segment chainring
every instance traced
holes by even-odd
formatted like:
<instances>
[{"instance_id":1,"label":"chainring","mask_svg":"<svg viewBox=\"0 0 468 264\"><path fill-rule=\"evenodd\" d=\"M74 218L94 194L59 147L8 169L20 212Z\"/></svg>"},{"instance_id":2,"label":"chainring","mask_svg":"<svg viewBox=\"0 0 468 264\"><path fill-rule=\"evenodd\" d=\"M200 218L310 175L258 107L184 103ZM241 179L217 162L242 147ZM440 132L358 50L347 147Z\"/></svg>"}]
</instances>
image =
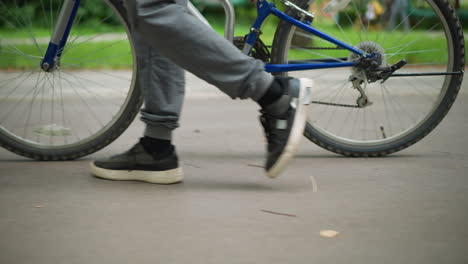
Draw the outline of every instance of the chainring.
<instances>
[{"instance_id":1,"label":"chainring","mask_svg":"<svg viewBox=\"0 0 468 264\"><path fill-rule=\"evenodd\" d=\"M257 39L253 46L250 56L256 59L262 60L263 62L268 63L271 61L271 54L268 48L259 37ZM245 42L247 36L236 36L238 37L234 37L233 42L234 45L241 50L243 50L243 49Z\"/></svg>"}]
</instances>

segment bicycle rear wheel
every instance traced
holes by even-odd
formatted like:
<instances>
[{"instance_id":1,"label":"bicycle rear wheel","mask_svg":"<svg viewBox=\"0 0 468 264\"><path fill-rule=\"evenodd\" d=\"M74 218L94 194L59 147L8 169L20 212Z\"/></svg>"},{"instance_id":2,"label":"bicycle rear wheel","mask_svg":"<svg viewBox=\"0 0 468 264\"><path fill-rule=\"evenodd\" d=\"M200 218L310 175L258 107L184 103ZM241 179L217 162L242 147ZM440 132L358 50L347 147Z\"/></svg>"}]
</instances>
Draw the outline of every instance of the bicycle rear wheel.
<instances>
[{"instance_id":1,"label":"bicycle rear wheel","mask_svg":"<svg viewBox=\"0 0 468 264\"><path fill-rule=\"evenodd\" d=\"M368 5L369 1L352 0L347 7L336 15L326 14L314 6L309 7L309 0L300 0L298 4L306 9L310 9L317 14L312 25L320 30L369 53L382 53L381 66L393 65L405 58L409 63L394 73L401 75L391 77L382 84L381 81L371 82L365 78L365 74L358 68L348 68L302 71L282 74L297 77L308 77L314 79L316 87L312 97L313 102L305 132L307 138L325 149L348 156L381 156L401 150L419 141L435 128L448 112L454 101L460 88L463 77L465 54L463 31L453 9L446 0L425 0L423 4L418 0L410 0L407 8L401 12L405 13L399 21L381 19L372 21L372 10L376 16L378 7ZM275 35L272 52L272 63L324 62L343 62L357 60L357 56L304 32L283 21L279 25ZM351 79L357 76L364 76L362 88L372 103L362 107L359 90L354 88ZM294 10L290 9L286 12L292 16L296 16ZM457 74L451 75L436 75L448 72ZM403 74L412 74L405 78Z\"/></svg>"},{"instance_id":2,"label":"bicycle rear wheel","mask_svg":"<svg viewBox=\"0 0 468 264\"><path fill-rule=\"evenodd\" d=\"M8 150L21 155L39 160L68 160L84 156L94 152L109 144L126 129L140 109L141 103L141 93L136 83L136 57L133 49L124 7L115 0L104 0L111 11L98 21L87 21L86 14L83 9L79 10L60 63L54 71L45 72L40 69L39 65L47 47L60 8L55 1L36 0L14 1L0 2L0 33L1 37L0 42L0 144ZM81 5L94 6L96 2L89 0L83 0ZM28 14L36 13L34 20ZM37 11L32 12L31 7Z\"/></svg>"}]
</instances>

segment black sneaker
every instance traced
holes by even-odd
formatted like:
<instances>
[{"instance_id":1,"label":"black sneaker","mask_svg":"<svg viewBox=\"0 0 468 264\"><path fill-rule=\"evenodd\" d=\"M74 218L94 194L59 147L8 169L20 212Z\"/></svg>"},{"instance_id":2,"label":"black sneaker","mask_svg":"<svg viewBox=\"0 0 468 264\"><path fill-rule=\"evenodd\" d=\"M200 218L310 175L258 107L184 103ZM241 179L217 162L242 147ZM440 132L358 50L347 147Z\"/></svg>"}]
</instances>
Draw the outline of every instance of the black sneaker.
<instances>
[{"instance_id":1,"label":"black sneaker","mask_svg":"<svg viewBox=\"0 0 468 264\"><path fill-rule=\"evenodd\" d=\"M172 145L166 153L152 155L145 151L141 143L138 143L126 152L103 160L97 160L91 163L91 171L96 177L113 180L134 180L160 184L171 184L181 182L183 179L183 173L178 164L178 160L175 149Z\"/></svg>"},{"instance_id":2,"label":"black sneaker","mask_svg":"<svg viewBox=\"0 0 468 264\"><path fill-rule=\"evenodd\" d=\"M277 177L286 167L295 154L303 134L307 117L307 107L310 103L311 89L313 85L313 81L309 79L290 79L284 89L284 95L276 102L287 100L286 102L289 106L288 110L281 114L275 113L275 103L261 110L262 114L260 118L261 123L264 129L268 144L267 149L267 158L265 166L266 175L271 178Z\"/></svg>"}]
</instances>

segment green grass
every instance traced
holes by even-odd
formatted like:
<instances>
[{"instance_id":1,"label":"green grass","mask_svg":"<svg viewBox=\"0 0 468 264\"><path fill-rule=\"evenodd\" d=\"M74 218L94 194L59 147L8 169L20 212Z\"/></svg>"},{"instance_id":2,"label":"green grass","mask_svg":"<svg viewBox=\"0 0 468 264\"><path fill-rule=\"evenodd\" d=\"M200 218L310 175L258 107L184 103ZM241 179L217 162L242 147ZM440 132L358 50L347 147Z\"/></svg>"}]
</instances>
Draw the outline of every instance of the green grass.
<instances>
[{"instance_id":1,"label":"green grass","mask_svg":"<svg viewBox=\"0 0 468 264\"><path fill-rule=\"evenodd\" d=\"M50 37L52 29L50 28L46 28L36 27L29 30L25 28L26 29L22 29L16 30L18 29L4 28L0 27L0 34L1 38L28 38L31 36L31 32L33 32L35 37ZM97 25L87 24L81 24L78 26L73 26L71 34L74 35L92 35L94 34L105 33L124 32L123 28L110 25L102 24L102 23Z\"/></svg>"},{"instance_id":2,"label":"green grass","mask_svg":"<svg viewBox=\"0 0 468 264\"><path fill-rule=\"evenodd\" d=\"M79 45L72 47L69 51L66 49L61 62L62 67L93 69L101 68L116 69L129 68L132 63L132 58L128 43L124 42L104 41L83 45ZM7 69L23 68L24 69L34 69L39 65L40 59L35 57L31 57L19 56L13 53L11 48L7 46L8 47L2 47L5 51L0 50L1 57L4 57L0 61L0 68ZM24 53L40 57L43 52L39 52L39 50L46 50L46 45L39 45L39 49L34 45L24 44L20 44L15 46Z\"/></svg>"},{"instance_id":3,"label":"green grass","mask_svg":"<svg viewBox=\"0 0 468 264\"><path fill-rule=\"evenodd\" d=\"M447 54L445 40L443 32L432 32L428 35L424 30L414 31L409 34L403 31L396 31L391 34L387 34L384 36L380 36L380 31L374 30L367 33L361 32L355 29L348 28L346 36L340 30L335 27L323 26L319 29L345 42L358 43L368 40L378 42L387 54L387 62L393 64L405 58L410 63L446 63L447 57L442 56ZM290 51L289 59L317 59L326 57L303 50L297 51ZM306 43L301 43L303 47L334 47L334 45L326 42L318 38L314 38ZM348 57L350 51L343 50L316 51L311 52L319 52L326 56L333 57ZM401 54L408 51L427 51L422 53L418 52L393 55L401 50ZM411 44L409 50L404 50L406 43Z\"/></svg>"},{"instance_id":4,"label":"green grass","mask_svg":"<svg viewBox=\"0 0 468 264\"><path fill-rule=\"evenodd\" d=\"M67 53L67 49L62 61L62 66L77 68L95 69L99 68L116 69L129 68L132 62L128 43L123 42L115 43L112 41L102 41L78 45L72 48ZM11 47L5 44L5 42L29 37L29 32L17 32L0 29L0 34L1 38L0 45L0 69L29 68L37 68L40 58L28 58L15 55ZM389 53L399 50L390 51L391 46L399 46L398 41L415 41L412 47L424 50L445 46L442 41L441 34L426 34L422 32L413 32L407 35L403 32L396 32L388 37L383 48ZM344 41L348 41L348 37L352 43L360 43L360 38L380 41L383 39L377 37L378 31L372 31L367 34L363 33L360 36L358 31L351 29L345 29L348 33L346 38L339 29L330 24L323 23L315 26L319 29ZM435 52L429 52L427 53L418 53L401 55L392 57L389 63L395 61L405 58L411 63L445 62L443 58ZM47 47L47 41L39 42L39 50L33 42L16 46L24 53L40 57L43 56L43 52ZM262 28L262 33L261 38L267 45L271 45L276 28L276 19L272 17L272 20ZM95 29L87 27L75 29L75 33L80 31L80 35L91 37L95 34L105 32L107 33L120 32L114 28L99 28ZM290 53L290 59L305 59L320 58L320 56L312 55L308 52L299 51ZM236 26L235 36L242 36L248 33L250 25L246 24L240 24ZM349 51L326 51L324 56L339 57L348 57ZM33 29L38 37L47 40L50 34L48 29ZM213 27L218 33L223 34L224 29L223 20L213 21ZM316 38L307 44L318 46L331 46L321 41Z\"/></svg>"},{"instance_id":5,"label":"green grass","mask_svg":"<svg viewBox=\"0 0 468 264\"><path fill-rule=\"evenodd\" d=\"M61 66L66 67L93 69L100 68L117 69L128 68L133 64L128 41L114 40L110 40L95 41L95 36L105 34L120 34L124 37L124 32L121 28L99 26L99 28L92 28L88 27L74 28L61 61ZM35 69L39 64L40 59L36 57L43 57L50 38L50 30L42 28L35 28L30 31L34 32L35 41L32 40L30 32L26 30L20 31L13 31L4 29L0 29L0 69L15 69L19 68L26 69ZM25 54L31 55L35 57L18 56L19 52L12 47L11 42L13 42L15 47ZM81 41L76 41L76 36L80 36L83 40L92 40L81 44L77 44Z\"/></svg>"}]
</instances>

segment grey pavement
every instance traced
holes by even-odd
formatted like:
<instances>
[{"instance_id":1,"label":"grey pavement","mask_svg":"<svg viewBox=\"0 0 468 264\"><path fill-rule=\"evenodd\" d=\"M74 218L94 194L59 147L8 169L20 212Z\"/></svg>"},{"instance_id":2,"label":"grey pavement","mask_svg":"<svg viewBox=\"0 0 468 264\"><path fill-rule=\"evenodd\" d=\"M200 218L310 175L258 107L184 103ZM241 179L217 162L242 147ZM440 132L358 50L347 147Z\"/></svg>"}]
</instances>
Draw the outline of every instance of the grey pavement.
<instances>
[{"instance_id":1,"label":"grey pavement","mask_svg":"<svg viewBox=\"0 0 468 264\"><path fill-rule=\"evenodd\" d=\"M183 184L164 186L135 182L116 182L94 178L88 171L89 161L123 151L133 145L142 132L143 126L138 120L116 141L105 149L85 158L70 162L34 162L0 149L0 264L47 263L272 263L468 263L468 95L463 92L444 121L424 140L408 149L384 158L345 158L322 149L304 139L297 158L279 179L273 180L264 177L261 167L264 157L264 139L257 120L256 105L248 101L234 101L214 92L212 97L190 95L186 102L183 113L182 127L176 132L176 141L186 178ZM338 230L338 236L331 238L320 237L320 230ZM284 215L270 213L266 211L288 214Z\"/></svg>"}]
</instances>

